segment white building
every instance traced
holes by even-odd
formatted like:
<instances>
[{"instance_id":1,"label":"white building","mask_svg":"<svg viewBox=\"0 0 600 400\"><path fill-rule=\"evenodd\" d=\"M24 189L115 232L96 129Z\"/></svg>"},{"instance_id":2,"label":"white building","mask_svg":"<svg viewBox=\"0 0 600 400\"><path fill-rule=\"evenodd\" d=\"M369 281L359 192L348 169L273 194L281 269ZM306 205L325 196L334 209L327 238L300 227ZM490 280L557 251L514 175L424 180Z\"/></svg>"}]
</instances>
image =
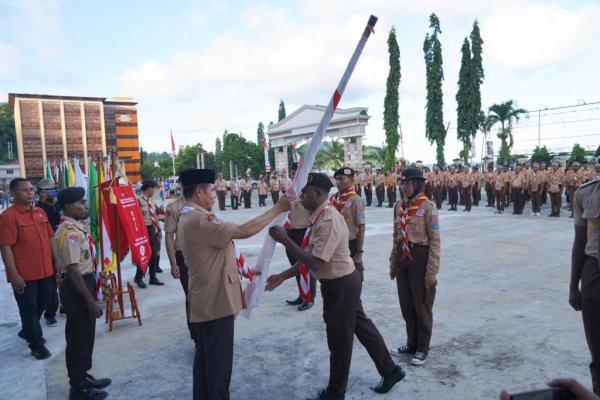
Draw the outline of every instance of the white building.
<instances>
[{"instance_id":1,"label":"white building","mask_svg":"<svg viewBox=\"0 0 600 400\"><path fill-rule=\"evenodd\" d=\"M15 178L20 177L20 171L19 164L17 162L13 163L0 165L0 187L4 187L8 188L10 181Z\"/></svg>"}]
</instances>

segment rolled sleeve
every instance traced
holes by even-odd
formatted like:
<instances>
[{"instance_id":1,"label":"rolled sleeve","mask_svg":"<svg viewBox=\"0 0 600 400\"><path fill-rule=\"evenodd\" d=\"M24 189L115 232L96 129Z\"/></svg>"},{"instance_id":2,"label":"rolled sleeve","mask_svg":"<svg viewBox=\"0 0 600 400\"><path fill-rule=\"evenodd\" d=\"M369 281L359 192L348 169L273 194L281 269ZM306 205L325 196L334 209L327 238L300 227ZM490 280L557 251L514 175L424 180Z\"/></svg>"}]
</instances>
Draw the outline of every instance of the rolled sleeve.
<instances>
[{"instance_id":1,"label":"rolled sleeve","mask_svg":"<svg viewBox=\"0 0 600 400\"><path fill-rule=\"evenodd\" d=\"M310 244L312 247L312 256L317 258L325 262L329 262L339 244L339 232L332 220L326 220L319 224L314 232L311 233Z\"/></svg>"}]
</instances>

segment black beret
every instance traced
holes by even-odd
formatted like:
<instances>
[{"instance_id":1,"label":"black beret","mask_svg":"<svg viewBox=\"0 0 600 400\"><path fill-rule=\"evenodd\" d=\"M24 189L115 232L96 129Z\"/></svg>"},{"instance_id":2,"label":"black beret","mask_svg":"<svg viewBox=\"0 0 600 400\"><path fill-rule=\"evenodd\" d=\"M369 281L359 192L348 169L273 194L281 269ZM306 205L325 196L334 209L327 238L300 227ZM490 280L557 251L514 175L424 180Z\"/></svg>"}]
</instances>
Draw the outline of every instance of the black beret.
<instances>
[{"instance_id":1,"label":"black beret","mask_svg":"<svg viewBox=\"0 0 600 400\"><path fill-rule=\"evenodd\" d=\"M307 181L306 187L310 186L318 188L323 190L328 193L333 185L330 179L326 174L320 173L309 173Z\"/></svg>"},{"instance_id":2,"label":"black beret","mask_svg":"<svg viewBox=\"0 0 600 400\"><path fill-rule=\"evenodd\" d=\"M158 185L155 180L149 179L147 179L142 181L141 189L142 191L148 188L150 188L157 187Z\"/></svg>"},{"instance_id":3,"label":"black beret","mask_svg":"<svg viewBox=\"0 0 600 400\"><path fill-rule=\"evenodd\" d=\"M416 168L407 168L402 171L402 174L401 179L404 180L411 180L413 179L423 180L427 179L425 178L420 170Z\"/></svg>"},{"instance_id":4,"label":"black beret","mask_svg":"<svg viewBox=\"0 0 600 400\"><path fill-rule=\"evenodd\" d=\"M345 176L352 177L355 175L355 171L351 168L348 167L344 167L339 169L334 173L334 178L336 178L339 176Z\"/></svg>"},{"instance_id":5,"label":"black beret","mask_svg":"<svg viewBox=\"0 0 600 400\"><path fill-rule=\"evenodd\" d=\"M184 187L196 184L214 184L215 180L215 170L211 169L186 169L179 174L179 182L183 188Z\"/></svg>"},{"instance_id":6,"label":"black beret","mask_svg":"<svg viewBox=\"0 0 600 400\"><path fill-rule=\"evenodd\" d=\"M63 189L58 192L57 201L61 208L62 207L67 204L79 201L85 197L85 189L81 187L69 187L64 189Z\"/></svg>"}]
</instances>

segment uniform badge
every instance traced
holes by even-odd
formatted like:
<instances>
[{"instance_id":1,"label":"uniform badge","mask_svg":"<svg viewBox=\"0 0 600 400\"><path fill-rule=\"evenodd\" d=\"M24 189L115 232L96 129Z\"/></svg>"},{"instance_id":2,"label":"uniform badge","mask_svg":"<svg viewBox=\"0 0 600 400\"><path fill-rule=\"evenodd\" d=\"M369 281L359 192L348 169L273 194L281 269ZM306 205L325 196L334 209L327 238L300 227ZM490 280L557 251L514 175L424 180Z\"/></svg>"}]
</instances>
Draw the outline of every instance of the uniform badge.
<instances>
[{"instance_id":1,"label":"uniform badge","mask_svg":"<svg viewBox=\"0 0 600 400\"><path fill-rule=\"evenodd\" d=\"M421 208L417 210L415 215L419 217L425 216L424 215L425 210Z\"/></svg>"},{"instance_id":2,"label":"uniform badge","mask_svg":"<svg viewBox=\"0 0 600 400\"><path fill-rule=\"evenodd\" d=\"M352 171L350 169L346 168L345 170L344 168L344 174L347 175L351 175Z\"/></svg>"},{"instance_id":3,"label":"uniform badge","mask_svg":"<svg viewBox=\"0 0 600 400\"><path fill-rule=\"evenodd\" d=\"M352 206L352 200L348 201L347 201L345 205L345 208L351 208Z\"/></svg>"},{"instance_id":4,"label":"uniform badge","mask_svg":"<svg viewBox=\"0 0 600 400\"><path fill-rule=\"evenodd\" d=\"M217 217L213 214L212 214L208 216L208 221L213 224L218 225L222 223L222 220Z\"/></svg>"},{"instance_id":5,"label":"uniform badge","mask_svg":"<svg viewBox=\"0 0 600 400\"><path fill-rule=\"evenodd\" d=\"M77 246L80 244L79 237L76 232L69 232L67 236L67 238L71 244Z\"/></svg>"},{"instance_id":6,"label":"uniform badge","mask_svg":"<svg viewBox=\"0 0 600 400\"><path fill-rule=\"evenodd\" d=\"M439 216L436 209L432 212L431 221L431 228L434 230L439 230Z\"/></svg>"}]
</instances>

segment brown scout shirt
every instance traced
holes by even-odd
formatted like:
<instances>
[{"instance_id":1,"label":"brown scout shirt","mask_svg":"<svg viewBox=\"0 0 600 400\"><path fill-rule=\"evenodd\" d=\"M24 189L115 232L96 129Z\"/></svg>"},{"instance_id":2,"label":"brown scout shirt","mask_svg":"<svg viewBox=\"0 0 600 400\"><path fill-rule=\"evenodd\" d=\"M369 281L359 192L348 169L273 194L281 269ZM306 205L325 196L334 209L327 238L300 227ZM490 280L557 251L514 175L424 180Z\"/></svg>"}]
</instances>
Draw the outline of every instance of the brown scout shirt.
<instances>
[{"instance_id":1,"label":"brown scout shirt","mask_svg":"<svg viewBox=\"0 0 600 400\"><path fill-rule=\"evenodd\" d=\"M218 178L215 182L215 190L219 192L220 191L222 192L227 190L226 183L226 181L222 178Z\"/></svg>"},{"instance_id":2,"label":"brown scout shirt","mask_svg":"<svg viewBox=\"0 0 600 400\"><path fill-rule=\"evenodd\" d=\"M364 203L362 199L358 194L354 194L352 198L346 201L344 208L341 213L347 225L349 233L349 241L357 239L358 233L358 227L361 225L365 225L366 221L365 214L365 208Z\"/></svg>"},{"instance_id":3,"label":"brown scout shirt","mask_svg":"<svg viewBox=\"0 0 600 400\"><path fill-rule=\"evenodd\" d=\"M186 202L184 206L180 211L180 217L177 235L182 238L181 245L188 269L189 276L188 295L190 307L190 322L202 322L214 320L239 313L242 308L242 288L236 260L232 236L237 227L235 224L221 220L212 213L191 202Z\"/></svg>"},{"instance_id":4,"label":"brown scout shirt","mask_svg":"<svg viewBox=\"0 0 600 400\"><path fill-rule=\"evenodd\" d=\"M377 176L376 174L375 180L376 186L381 186L385 185L385 176L382 174L378 174Z\"/></svg>"},{"instance_id":5,"label":"brown scout shirt","mask_svg":"<svg viewBox=\"0 0 600 400\"><path fill-rule=\"evenodd\" d=\"M280 190L280 184L278 179L276 178L278 177L272 177L270 181L270 191L273 192L279 192Z\"/></svg>"},{"instance_id":6,"label":"brown scout shirt","mask_svg":"<svg viewBox=\"0 0 600 400\"><path fill-rule=\"evenodd\" d=\"M519 172L521 173L513 173L510 178L511 180L511 187L516 189L523 188L526 186L526 178L524 172Z\"/></svg>"},{"instance_id":7,"label":"brown scout shirt","mask_svg":"<svg viewBox=\"0 0 600 400\"><path fill-rule=\"evenodd\" d=\"M587 227L587 240L585 248L585 254L592 257L599 258L600 236L600 181L596 180L580 186L575 193L573 203L574 225L580 227Z\"/></svg>"},{"instance_id":8,"label":"brown scout shirt","mask_svg":"<svg viewBox=\"0 0 600 400\"><path fill-rule=\"evenodd\" d=\"M179 212L185 203L185 199L181 197L176 200L168 205L166 209L166 214L164 222L164 231L167 233L174 233L174 245L175 251L180 251L181 247L177 233L177 229L180 215L179 216Z\"/></svg>"},{"instance_id":9,"label":"brown scout shirt","mask_svg":"<svg viewBox=\"0 0 600 400\"><path fill-rule=\"evenodd\" d=\"M369 173L365 173L363 178L362 181L362 185L365 186L369 186L373 184L373 178Z\"/></svg>"},{"instance_id":10,"label":"brown scout shirt","mask_svg":"<svg viewBox=\"0 0 600 400\"><path fill-rule=\"evenodd\" d=\"M324 268L318 271L311 271L316 279L335 279L343 277L352 273L355 271L355 265L350 255L350 251L348 245L348 228L342 216L335 208L330 206L325 202L312 213L309 223L312 225L309 246L311 250L311 255L325 262Z\"/></svg>"},{"instance_id":11,"label":"brown scout shirt","mask_svg":"<svg viewBox=\"0 0 600 400\"><path fill-rule=\"evenodd\" d=\"M539 171L533 173L530 178L529 185L531 192L536 192L541 191L545 182L546 177L546 173L540 170L537 170Z\"/></svg>"},{"instance_id":12,"label":"brown scout shirt","mask_svg":"<svg viewBox=\"0 0 600 400\"><path fill-rule=\"evenodd\" d=\"M232 197L233 196L238 196L239 194L239 181L238 183L237 179L232 179L230 183L230 188Z\"/></svg>"},{"instance_id":13,"label":"brown scout shirt","mask_svg":"<svg viewBox=\"0 0 600 400\"><path fill-rule=\"evenodd\" d=\"M267 195L268 187L267 183L264 181L259 181L257 185L258 193L260 195Z\"/></svg>"},{"instance_id":14,"label":"brown scout shirt","mask_svg":"<svg viewBox=\"0 0 600 400\"><path fill-rule=\"evenodd\" d=\"M152 199L148 199L144 194L140 194L142 195L137 196L138 203L140 207L145 225L148 226L153 226L152 220L150 216L150 209L152 208L156 214L156 208L155 204Z\"/></svg>"},{"instance_id":15,"label":"brown scout shirt","mask_svg":"<svg viewBox=\"0 0 600 400\"><path fill-rule=\"evenodd\" d=\"M558 168L555 173L552 169L548 171L548 193L557 193L561 191L560 186L562 186L564 181L564 174L563 170L559 169Z\"/></svg>"},{"instance_id":16,"label":"brown scout shirt","mask_svg":"<svg viewBox=\"0 0 600 400\"><path fill-rule=\"evenodd\" d=\"M446 183L449 189L450 188L456 188L458 184L459 180L459 175L455 172L448 172L446 176Z\"/></svg>"},{"instance_id":17,"label":"brown scout shirt","mask_svg":"<svg viewBox=\"0 0 600 400\"><path fill-rule=\"evenodd\" d=\"M478 185L475 187L480 187L481 185L482 178L482 174L481 172L477 170L477 171L471 173L472 178L472 182L474 185Z\"/></svg>"},{"instance_id":18,"label":"brown scout shirt","mask_svg":"<svg viewBox=\"0 0 600 400\"><path fill-rule=\"evenodd\" d=\"M473 183L473 177L471 173L469 172L462 172L459 176L460 185L463 189L465 188L469 188Z\"/></svg>"},{"instance_id":19,"label":"brown scout shirt","mask_svg":"<svg viewBox=\"0 0 600 400\"><path fill-rule=\"evenodd\" d=\"M393 173L387 175L385 180L387 189L388 188L391 189L395 187L395 177Z\"/></svg>"},{"instance_id":20,"label":"brown scout shirt","mask_svg":"<svg viewBox=\"0 0 600 400\"><path fill-rule=\"evenodd\" d=\"M57 263L56 267L58 273L67 273L66 267L72 264L76 264L79 271L82 275L94 273L93 253L87 235L87 228L85 224L72 218L64 216L63 221L58 227L52 242L52 250Z\"/></svg>"}]
</instances>

